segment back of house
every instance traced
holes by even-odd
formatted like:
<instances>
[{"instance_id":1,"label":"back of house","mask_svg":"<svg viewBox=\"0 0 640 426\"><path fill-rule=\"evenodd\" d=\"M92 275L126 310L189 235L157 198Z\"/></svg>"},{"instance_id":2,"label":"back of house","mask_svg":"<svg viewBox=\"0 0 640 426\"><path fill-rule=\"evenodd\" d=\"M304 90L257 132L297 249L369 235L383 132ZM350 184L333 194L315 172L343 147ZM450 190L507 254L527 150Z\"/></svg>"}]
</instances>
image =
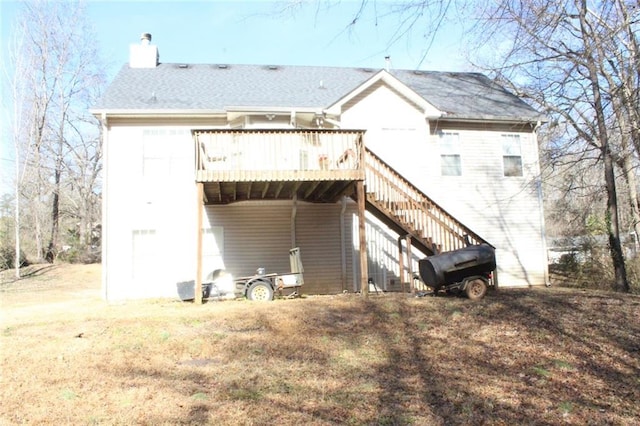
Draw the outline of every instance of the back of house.
<instances>
[{"instance_id":1,"label":"back of house","mask_svg":"<svg viewBox=\"0 0 640 426\"><path fill-rule=\"evenodd\" d=\"M142 45L132 45L130 63L123 66L98 105L91 110L103 124L103 293L108 300L155 297L176 297L178 285L205 279L215 269L224 269L235 276L252 275L258 267L278 274L290 270L288 251L299 246L304 266L304 294L327 294L361 290L361 282L372 279L379 288L389 291L409 291L419 260L425 256L462 247L469 237L473 243L488 243L496 248L498 286L511 287L544 285L548 277L536 131L542 119L538 112L481 74L309 66L159 63L157 49L147 38Z\"/></svg>"}]
</instances>

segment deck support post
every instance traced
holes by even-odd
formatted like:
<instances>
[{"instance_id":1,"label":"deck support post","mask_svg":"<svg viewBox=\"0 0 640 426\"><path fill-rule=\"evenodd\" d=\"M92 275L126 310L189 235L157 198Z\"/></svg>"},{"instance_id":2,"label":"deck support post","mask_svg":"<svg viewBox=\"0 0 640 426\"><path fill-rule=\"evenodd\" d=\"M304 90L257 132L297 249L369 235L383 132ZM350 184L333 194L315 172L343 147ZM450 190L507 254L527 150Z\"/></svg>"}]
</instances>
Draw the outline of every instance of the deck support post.
<instances>
[{"instance_id":1,"label":"deck support post","mask_svg":"<svg viewBox=\"0 0 640 426\"><path fill-rule=\"evenodd\" d=\"M196 272L194 288L194 299L196 304L200 305L203 303L202 296L202 254L203 250L202 248L203 238L202 233L204 197L204 185L201 181L196 184L197 201L196 204L196 213L197 217L196 224Z\"/></svg>"},{"instance_id":2,"label":"deck support post","mask_svg":"<svg viewBox=\"0 0 640 426\"><path fill-rule=\"evenodd\" d=\"M412 254L411 249L412 245L411 240L411 236L406 234L405 238L406 240L407 262L409 278L410 293L415 293L415 284L413 279Z\"/></svg>"},{"instance_id":3,"label":"deck support post","mask_svg":"<svg viewBox=\"0 0 640 426\"><path fill-rule=\"evenodd\" d=\"M399 271L399 275L402 293L405 293L406 276L405 272L404 263L404 257L402 243L402 239L405 238L401 236L397 238L398 251Z\"/></svg>"},{"instance_id":4,"label":"deck support post","mask_svg":"<svg viewBox=\"0 0 640 426\"><path fill-rule=\"evenodd\" d=\"M360 180L356 182L356 189L358 208L359 238L360 266L360 284L361 292L364 297L368 297L368 269L367 256L365 210L366 209L364 181Z\"/></svg>"},{"instance_id":5,"label":"deck support post","mask_svg":"<svg viewBox=\"0 0 640 426\"><path fill-rule=\"evenodd\" d=\"M296 225L298 201L298 197L297 192L294 192L292 199L292 209L291 213L290 232L290 241L291 239L290 246L292 248L297 247Z\"/></svg>"}]
</instances>

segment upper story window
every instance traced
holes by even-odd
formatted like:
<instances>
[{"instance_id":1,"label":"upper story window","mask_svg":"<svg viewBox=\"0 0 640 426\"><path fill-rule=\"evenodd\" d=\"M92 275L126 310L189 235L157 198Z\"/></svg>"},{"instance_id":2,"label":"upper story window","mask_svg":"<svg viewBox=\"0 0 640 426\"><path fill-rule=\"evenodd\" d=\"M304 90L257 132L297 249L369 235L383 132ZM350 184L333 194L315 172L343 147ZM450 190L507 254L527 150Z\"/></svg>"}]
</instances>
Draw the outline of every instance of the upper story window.
<instances>
[{"instance_id":1,"label":"upper story window","mask_svg":"<svg viewBox=\"0 0 640 426\"><path fill-rule=\"evenodd\" d=\"M459 133L449 132L441 132L439 136L439 147L440 153L441 175L444 176L462 176L461 157L461 150Z\"/></svg>"},{"instance_id":2,"label":"upper story window","mask_svg":"<svg viewBox=\"0 0 640 426\"><path fill-rule=\"evenodd\" d=\"M143 130L143 144L142 175L146 178L159 178L187 174L191 172L192 162L192 152L190 151L191 143L190 135L188 131L184 129L166 129L148 128Z\"/></svg>"},{"instance_id":3,"label":"upper story window","mask_svg":"<svg viewBox=\"0 0 640 426\"><path fill-rule=\"evenodd\" d=\"M509 177L518 177L523 176L521 145L520 135L514 134L502 134L502 146L503 164L504 176Z\"/></svg>"}]
</instances>

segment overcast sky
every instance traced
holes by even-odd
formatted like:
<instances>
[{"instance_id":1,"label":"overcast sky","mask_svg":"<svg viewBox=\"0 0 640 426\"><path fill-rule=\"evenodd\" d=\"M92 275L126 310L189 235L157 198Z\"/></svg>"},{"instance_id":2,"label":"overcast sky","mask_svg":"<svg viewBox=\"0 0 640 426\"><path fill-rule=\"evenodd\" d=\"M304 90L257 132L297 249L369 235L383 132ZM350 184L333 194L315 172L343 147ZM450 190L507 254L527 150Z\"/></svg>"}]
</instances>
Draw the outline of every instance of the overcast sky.
<instances>
[{"instance_id":1,"label":"overcast sky","mask_svg":"<svg viewBox=\"0 0 640 426\"><path fill-rule=\"evenodd\" d=\"M152 43L158 46L161 61L179 63L276 64L385 68L385 56L390 56L391 68L460 71L470 71L464 61L457 27L445 26L436 40L425 38L420 26L397 42L392 43L401 16L392 13L395 3L386 0L368 1L369 7L354 27L349 27L359 9L360 0L307 0L302 7L291 7L302 0L269 1L265 0L247 1L125 1L119 0L99 1L87 1L87 13L95 28L96 42L109 65L108 73L110 80L128 60L129 44L139 43L141 32L152 33ZM5 132L1 131L2 144L0 152L0 194L10 191L13 174L13 148ZM14 1L0 0L0 29L2 59L6 56L7 44L19 4ZM1 119L6 122L6 113Z\"/></svg>"}]
</instances>

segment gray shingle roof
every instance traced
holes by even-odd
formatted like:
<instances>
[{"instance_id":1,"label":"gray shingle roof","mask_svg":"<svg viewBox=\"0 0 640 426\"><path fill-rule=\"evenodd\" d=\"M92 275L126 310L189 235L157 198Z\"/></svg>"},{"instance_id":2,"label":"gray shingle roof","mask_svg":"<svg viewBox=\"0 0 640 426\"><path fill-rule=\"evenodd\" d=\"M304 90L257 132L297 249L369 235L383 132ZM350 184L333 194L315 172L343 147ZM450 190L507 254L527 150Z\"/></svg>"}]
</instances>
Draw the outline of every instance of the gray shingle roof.
<instances>
[{"instance_id":1,"label":"gray shingle roof","mask_svg":"<svg viewBox=\"0 0 640 426\"><path fill-rule=\"evenodd\" d=\"M135 69L124 65L94 110L122 111L133 110L140 112L145 110L224 111L233 107L315 109L319 111L335 103L375 75L380 70L374 69L304 66L218 65L189 65L162 63L155 68ZM496 85L483 74L398 70L392 70L391 74L447 115L461 118L512 119L536 120L540 117L539 113L515 96Z\"/></svg>"}]
</instances>

